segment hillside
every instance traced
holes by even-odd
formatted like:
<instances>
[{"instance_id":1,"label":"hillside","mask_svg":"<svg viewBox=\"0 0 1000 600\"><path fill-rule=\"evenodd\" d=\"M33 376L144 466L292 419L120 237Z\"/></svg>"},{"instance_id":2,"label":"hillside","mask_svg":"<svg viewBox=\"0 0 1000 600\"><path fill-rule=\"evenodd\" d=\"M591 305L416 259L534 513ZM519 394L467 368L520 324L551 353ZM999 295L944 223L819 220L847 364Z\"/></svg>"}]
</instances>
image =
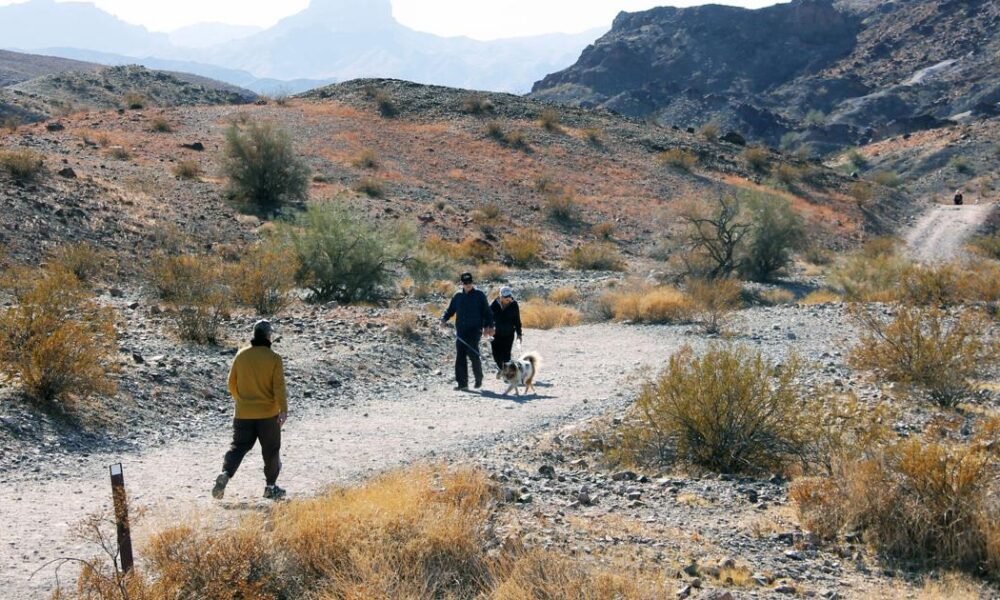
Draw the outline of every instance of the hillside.
<instances>
[{"instance_id":1,"label":"hillside","mask_svg":"<svg viewBox=\"0 0 1000 600\"><path fill-rule=\"evenodd\" d=\"M1000 110L1000 83L998 67L1000 4L991 1L919 0L911 2L862 2L823 0L798 0L756 10L711 5L679 9L664 7L638 13L622 13L616 20L611 31L586 50L575 65L536 82L532 94L540 99L607 108L630 115L655 118L660 123L696 127L711 121L773 146L802 147L818 155L894 135L939 127L951 122L993 116Z\"/></svg>"}]
</instances>

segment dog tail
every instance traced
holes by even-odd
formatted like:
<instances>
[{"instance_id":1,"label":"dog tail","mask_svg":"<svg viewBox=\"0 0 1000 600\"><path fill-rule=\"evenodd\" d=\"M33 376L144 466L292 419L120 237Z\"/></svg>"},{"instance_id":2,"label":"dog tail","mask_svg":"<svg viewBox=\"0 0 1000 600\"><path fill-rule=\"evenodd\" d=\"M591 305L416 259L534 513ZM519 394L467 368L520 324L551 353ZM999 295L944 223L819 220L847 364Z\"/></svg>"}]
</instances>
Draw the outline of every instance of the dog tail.
<instances>
[{"instance_id":1,"label":"dog tail","mask_svg":"<svg viewBox=\"0 0 1000 600\"><path fill-rule=\"evenodd\" d=\"M536 373L540 367L541 361L541 357L539 353L533 351L525 354L521 359L528 361L532 366Z\"/></svg>"}]
</instances>

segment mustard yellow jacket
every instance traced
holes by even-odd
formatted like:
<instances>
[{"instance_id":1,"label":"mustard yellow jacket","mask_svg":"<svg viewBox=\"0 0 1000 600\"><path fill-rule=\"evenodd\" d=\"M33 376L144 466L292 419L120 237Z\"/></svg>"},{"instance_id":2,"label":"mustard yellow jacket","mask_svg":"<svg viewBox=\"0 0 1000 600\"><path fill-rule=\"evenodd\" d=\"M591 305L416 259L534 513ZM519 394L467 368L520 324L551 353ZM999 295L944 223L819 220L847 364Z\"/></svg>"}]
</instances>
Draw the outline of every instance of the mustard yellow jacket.
<instances>
[{"instance_id":1,"label":"mustard yellow jacket","mask_svg":"<svg viewBox=\"0 0 1000 600\"><path fill-rule=\"evenodd\" d=\"M282 412L287 412L287 395L283 371L283 365L281 357L266 346L251 346L238 351L231 367L228 380L228 388L235 401L235 419L264 419L273 417Z\"/></svg>"}]
</instances>

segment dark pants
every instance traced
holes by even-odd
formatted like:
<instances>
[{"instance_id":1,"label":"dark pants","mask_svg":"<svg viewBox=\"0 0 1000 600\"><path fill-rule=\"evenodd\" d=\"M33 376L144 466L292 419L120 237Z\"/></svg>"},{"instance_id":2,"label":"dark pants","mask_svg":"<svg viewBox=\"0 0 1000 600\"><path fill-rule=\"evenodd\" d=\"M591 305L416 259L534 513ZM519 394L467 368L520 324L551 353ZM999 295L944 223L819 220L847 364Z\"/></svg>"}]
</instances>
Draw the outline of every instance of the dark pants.
<instances>
[{"instance_id":1,"label":"dark pants","mask_svg":"<svg viewBox=\"0 0 1000 600\"><path fill-rule=\"evenodd\" d=\"M507 335L495 335L491 343L492 353L498 368L502 368L505 363L510 361L512 348L515 338L515 334Z\"/></svg>"},{"instance_id":2,"label":"dark pants","mask_svg":"<svg viewBox=\"0 0 1000 600\"><path fill-rule=\"evenodd\" d=\"M471 360L473 372L477 385L482 383L483 377L481 358L479 354L479 346L481 335L479 330L465 332L458 332L456 343L457 354L455 366L455 375L458 386L468 387L468 370L467 359Z\"/></svg>"},{"instance_id":3,"label":"dark pants","mask_svg":"<svg viewBox=\"0 0 1000 600\"><path fill-rule=\"evenodd\" d=\"M281 466L280 456L281 430L277 416L265 419L233 419L233 438L229 451L225 454L223 469L230 477L234 476L246 454L251 450L255 443L259 438L264 462L264 472L267 485L275 485Z\"/></svg>"}]
</instances>

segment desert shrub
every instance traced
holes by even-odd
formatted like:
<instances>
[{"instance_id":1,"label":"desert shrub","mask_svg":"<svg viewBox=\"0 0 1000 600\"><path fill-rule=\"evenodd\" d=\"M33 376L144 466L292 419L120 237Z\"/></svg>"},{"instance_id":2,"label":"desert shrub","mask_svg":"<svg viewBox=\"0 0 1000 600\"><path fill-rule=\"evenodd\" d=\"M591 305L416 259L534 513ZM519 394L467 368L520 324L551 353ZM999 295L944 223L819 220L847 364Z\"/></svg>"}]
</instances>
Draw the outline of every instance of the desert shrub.
<instances>
[{"instance_id":1,"label":"desert shrub","mask_svg":"<svg viewBox=\"0 0 1000 600\"><path fill-rule=\"evenodd\" d=\"M523 327L533 329L550 329L579 324L582 319L582 315L578 310L546 301L532 299L519 304Z\"/></svg>"},{"instance_id":2,"label":"desert shrub","mask_svg":"<svg viewBox=\"0 0 1000 600\"><path fill-rule=\"evenodd\" d=\"M571 226L576 224L580 220L581 210L580 205L572 193L564 191L560 193L551 193L546 195L544 202L544 210L547 217L556 223L565 226Z\"/></svg>"},{"instance_id":3,"label":"desert shrub","mask_svg":"<svg viewBox=\"0 0 1000 600\"><path fill-rule=\"evenodd\" d=\"M789 290L781 288L773 288L762 291L755 295L758 301L767 306L774 306L785 305L793 303L796 298L794 293Z\"/></svg>"},{"instance_id":4,"label":"desert shrub","mask_svg":"<svg viewBox=\"0 0 1000 600\"><path fill-rule=\"evenodd\" d=\"M7 378L16 382L30 400L43 404L58 402L69 409L95 395L114 393L115 385L109 375L114 369L117 347L114 312L102 306L82 287L75 275L65 269L55 268L37 269L15 268L7 271L0 281L0 285L12 298L13 304L0 310L0 333L5 341L0 350L0 371Z\"/></svg>"},{"instance_id":5,"label":"desert shrub","mask_svg":"<svg viewBox=\"0 0 1000 600\"><path fill-rule=\"evenodd\" d=\"M476 272L477 278L481 281L499 282L506 281L508 270L504 265L493 263L486 263L476 267Z\"/></svg>"},{"instance_id":6,"label":"desert shrub","mask_svg":"<svg viewBox=\"0 0 1000 600\"><path fill-rule=\"evenodd\" d=\"M842 302L842 298L832 290L821 289L810 292L799 301L803 305L809 306L816 305Z\"/></svg>"},{"instance_id":7,"label":"desert shrub","mask_svg":"<svg viewBox=\"0 0 1000 600\"><path fill-rule=\"evenodd\" d=\"M300 265L296 278L298 283L310 291L312 302L328 302L332 300L344 303L367 302L379 302L389 297L396 281L400 279L418 244L414 229L399 225L391 227L377 226L369 221L363 214L339 202L309 205L306 211L296 216L294 223L280 227L294 248Z\"/></svg>"},{"instance_id":8,"label":"desert shrub","mask_svg":"<svg viewBox=\"0 0 1000 600\"><path fill-rule=\"evenodd\" d=\"M76 276L79 281L84 284L91 283L101 275L113 275L115 271L115 263L113 255L107 251L99 249L88 243L79 243L61 246L51 252L52 262Z\"/></svg>"},{"instance_id":9,"label":"desert shrub","mask_svg":"<svg viewBox=\"0 0 1000 600\"><path fill-rule=\"evenodd\" d=\"M669 167L682 171L689 172L698 164L698 156L694 153L690 151L678 148L674 148L666 151L659 154L658 159L661 163Z\"/></svg>"},{"instance_id":10,"label":"desert shrub","mask_svg":"<svg viewBox=\"0 0 1000 600\"><path fill-rule=\"evenodd\" d=\"M44 168L44 162L42 156L30 150L19 150L17 151L0 151L0 168L7 172L11 177L20 182L27 182L36 179L42 172Z\"/></svg>"},{"instance_id":11,"label":"desert shrub","mask_svg":"<svg viewBox=\"0 0 1000 600\"><path fill-rule=\"evenodd\" d=\"M489 596L492 600L567 599L606 599L637 600L641 598L653 598L665 592L666 586L649 577L638 578L632 573L624 573L617 569L593 568L553 551L535 549L508 560L494 570L495 584Z\"/></svg>"},{"instance_id":12,"label":"desert shrub","mask_svg":"<svg viewBox=\"0 0 1000 600\"><path fill-rule=\"evenodd\" d=\"M216 257L185 254L177 256L162 255L155 257L148 272L149 281L161 299L172 305L170 315L182 340L203 344L215 344L220 341L220 327L229 310L231 292L227 285L227 272L221 260Z\"/></svg>"},{"instance_id":13,"label":"desert shrub","mask_svg":"<svg viewBox=\"0 0 1000 600\"><path fill-rule=\"evenodd\" d=\"M935 569L958 569L995 578L1000 574L1000 547L997 524L1000 520L1000 507L991 496L996 493L998 464L995 448L998 440L979 439L969 443L944 442L927 437L904 440L878 449L869 456L847 462L828 477L800 479L792 486L791 494L804 525L822 537L831 538L843 531L859 532L880 554Z\"/></svg>"},{"instance_id":14,"label":"desert shrub","mask_svg":"<svg viewBox=\"0 0 1000 600\"><path fill-rule=\"evenodd\" d=\"M721 129L719 124L714 122L708 122L699 129L699 133L706 141L713 142L718 140Z\"/></svg>"},{"instance_id":15,"label":"desert shrub","mask_svg":"<svg viewBox=\"0 0 1000 600\"><path fill-rule=\"evenodd\" d=\"M957 172L961 174L969 175L973 174L974 171L969 160L965 157L959 156L954 156L949 162L949 166Z\"/></svg>"},{"instance_id":16,"label":"desert shrub","mask_svg":"<svg viewBox=\"0 0 1000 600\"><path fill-rule=\"evenodd\" d=\"M579 245L573 248L565 259L566 268L581 270L622 271L626 270L627 266L626 262L615 246L605 242L600 243L587 243Z\"/></svg>"},{"instance_id":17,"label":"desert shrub","mask_svg":"<svg viewBox=\"0 0 1000 600\"><path fill-rule=\"evenodd\" d=\"M829 279L830 285L848 301L870 302L891 301L897 297L899 285L908 262L893 251L885 252L876 252L878 246L886 242L876 241L874 246L868 246L861 251L847 257L832 269Z\"/></svg>"},{"instance_id":18,"label":"desert shrub","mask_svg":"<svg viewBox=\"0 0 1000 600\"><path fill-rule=\"evenodd\" d=\"M181 160L173 167L173 174L180 179L186 179L190 180L197 179L202 175L203 171L199 163L193 160Z\"/></svg>"},{"instance_id":19,"label":"desert shrub","mask_svg":"<svg viewBox=\"0 0 1000 600\"><path fill-rule=\"evenodd\" d=\"M502 248L504 253L510 260L513 265L521 267L533 266L542 262L542 254L544 250L544 241L541 233L531 229L525 229L513 233L505 237L502 242Z\"/></svg>"},{"instance_id":20,"label":"desert shrub","mask_svg":"<svg viewBox=\"0 0 1000 600\"><path fill-rule=\"evenodd\" d=\"M594 127L588 127L583 130L583 133L586 140L592 145L599 148L603 147L605 143L604 138L604 132L600 128Z\"/></svg>"},{"instance_id":21,"label":"desert shrub","mask_svg":"<svg viewBox=\"0 0 1000 600\"><path fill-rule=\"evenodd\" d=\"M925 391L933 401L943 406L952 406L971 392L971 379L981 373L988 372L998 361L999 345L988 334L990 325L983 316L969 310L956 317L951 317L938 308L898 307L893 321L887 322L864 306L855 308L853 314L862 327L861 339L850 355L851 364L858 368L874 370L881 378Z\"/></svg>"},{"instance_id":22,"label":"desert shrub","mask_svg":"<svg viewBox=\"0 0 1000 600\"><path fill-rule=\"evenodd\" d=\"M276 315L286 307L289 301L289 294L295 285L295 278L300 266L296 255L290 248L268 241L251 247L242 253L238 263L233 267L230 277L235 298L241 304L255 310L257 314L267 316Z\"/></svg>"},{"instance_id":23,"label":"desert shrub","mask_svg":"<svg viewBox=\"0 0 1000 600\"><path fill-rule=\"evenodd\" d=\"M860 170L864 169L868 166L869 162L867 157L857 150L851 150L847 155L847 164L855 169Z\"/></svg>"},{"instance_id":24,"label":"desert shrub","mask_svg":"<svg viewBox=\"0 0 1000 600\"><path fill-rule=\"evenodd\" d=\"M685 226L683 245L685 250L682 256L687 274L711 279L728 277L738 269L747 235L752 233L752 223L747 222L744 212L744 204L740 198L719 196L712 205L695 206L681 214L680 218Z\"/></svg>"},{"instance_id":25,"label":"desert shrub","mask_svg":"<svg viewBox=\"0 0 1000 600\"><path fill-rule=\"evenodd\" d=\"M675 288L664 286L658 287L640 287L636 289L621 291L610 290L602 294L598 301L600 309L604 315L616 320L643 323L673 323L689 321L694 313L694 306L690 297Z\"/></svg>"},{"instance_id":26,"label":"desert shrub","mask_svg":"<svg viewBox=\"0 0 1000 600\"><path fill-rule=\"evenodd\" d=\"M131 160L132 156L130 151L126 147L118 145L108 147L107 155L114 160L125 161Z\"/></svg>"},{"instance_id":27,"label":"desert shrub","mask_svg":"<svg viewBox=\"0 0 1000 600\"><path fill-rule=\"evenodd\" d=\"M290 202L305 200L308 194L309 170L305 164L294 152L289 134L270 123L260 123L252 122L242 132L235 124L226 131L226 145L223 170L230 180L228 193L246 210L263 215L273 215Z\"/></svg>"},{"instance_id":28,"label":"desert shrub","mask_svg":"<svg viewBox=\"0 0 1000 600\"><path fill-rule=\"evenodd\" d=\"M494 111L494 107L491 101L485 96L477 94L471 94L462 99L461 111L468 114L481 115Z\"/></svg>"},{"instance_id":29,"label":"desert shrub","mask_svg":"<svg viewBox=\"0 0 1000 600\"><path fill-rule=\"evenodd\" d=\"M514 149L525 150L529 150L530 146L526 135L522 130L516 129L507 133L504 137L504 143Z\"/></svg>"},{"instance_id":30,"label":"desert shrub","mask_svg":"<svg viewBox=\"0 0 1000 600\"><path fill-rule=\"evenodd\" d=\"M15 133L19 127L23 124L22 120L16 116L9 116L3 119L2 124L3 129L10 133Z\"/></svg>"},{"instance_id":31,"label":"desert shrub","mask_svg":"<svg viewBox=\"0 0 1000 600\"><path fill-rule=\"evenodd\" d=\"M834 262L835 254L829 249L819 244L813 243L806 246L803 251L803 258L812 265L821 266L831 265Z\"/></svg>"},{"instance_id":32,"label":"desert shrub","mask_svg":"<svg viewBox=\"0 0 1000 600\"><path fill-rule=\"evenodd\" d=\"M561 120L559 113L555 108L546 108L539 114L539 123L544 130L554 133L562 133Z\"/></svg>"},{"instance_id":33,"label":"desert shrub","mask_svg":"<svg viewBox=\"0 0 1000 600\"><path fill-rule=\"evenodd\" d=\"M374 150L370 149L364 149L356 156L352 162L353 166L360 169L366 169L375 170L379 168L380 164L378 156Z\"/></svg>"},{"instance_id":34,"label":"desert shrub","mask_svg":"<svg viewBox=\"0 0 1000 600\"><path fill-rule=\"evenodd\" d=\"M874 191L872 185L866 182L861 181L857 181L851 183L848 187L847 194L855 200L860 205L864 205L870 202L874 197Z\"/></svg>"},{"instance_id":35,"label":"desert shrub","mask_svg":"<svg viewBox=\"0 0 1000 600\"><path fill-rule=\"evenodd\" d=\"M152 119L150 123L150 131L157 133L169 133L173 131L173 127L167 119L161 116L159 116Z\"/></svg>"},{"instance_id":36,"label":"desert shrub","mask_svg":"<svg viewBox=\"0 0 1000 600\"><path fill-rule=\"evenodd\" d=\"M807 126L820 126L824 124L827 117L821 110L815 109L810 111L805 115L804 122Z\"/></svg>"},{"instance_id":37,"label":"desert shrub","mask_svg":"<svg viewBox=\"0 0 1000 600\"><path fill-rule=\"evenodd\" d=\"M551 174L544 173L539 175L534 178L534 189L538 192L544 194L552 194L557 192L561 189Z\"/></svg>"},{"instance_id":38,"label":"desert shrub","mask_svg":"<svg viewBox=\"0 0 1000 600\"><path fill-rule=\"evenodd\" d=\"M578 301L580 297L580 295L577 289L571 286L562 286L551 291L548 295L548 301L558 304L572 304Z\"/></svg>"},{"instance_id":39,"label":"desert shrub","mask_svg":"<svg viewBox=\"0 0 1000 600\"><path fill-rule=\"evenodd\" d=\"M801 219L792 209L789 203L784 199L762 195L751 195L745 202L752 227L740 263L739 270L745 276L756 281L769 281L791 263L791 252L800 247L805 239L805 231Z\"/></svg>"},{"instance_id":40,"label":"desert shrub","mask_svg":"<svg viewBox=\"0 0 1000 600\"><path fill-rule=\"evenodd\" d=\"M487 124L486 129L487 135L491 138L502 142L505 138L505 131L501 122L497 121L491 121Z\"/></svg>"},{"instance_id":41,"label":"desert shrub","mask_svg":"<svg viewBox=\"0 0 1000 600\"><path fill-rule=\"evenodd\" d=\"M591 228L591 234L602 240L609 241L612 239L615 232L615 227L613 223L605 221L600 223L594 224Z\"/></svg>"},{"instance_id":42,"label":"desert shrub","mask_svg":"<svg viewBox=\"0 0 1000 600\"><path fill-rule=\"evenodd\" d=\"M1000 261L1000 234L976 236L972 238L970 245L974 252L984 257L994 260Z\"/></svg>"},{"instance_id":43,"label":"desert shrub","mask_svg":"<svg viewBox=\"0 0 1000 600\"><path fill-rule=\"evenodd\" d=\"M390 318L388 330L401 338L412 341L416 341L421 339L421 317L417 312L410 310L404 310L394 315Z\"/></svg>"},{"instance_id":44,"label":"desert shrub","mask_svg":"<svg viewBox=\"0 0 1000 600\"><path fill-rule=\"evenodd\" d=\"M877 184L892 188L898 187L902 184L902 180L896 172L892 171L878 171L872 174L871 179Z\"/></svg>"},{"instance_id":45,"label":"desert shrub","mask_svg":"<svg viewBox=\"0 0 1000 600\"><path fill-rule=\"evenodd\" d=\"M721 331L728 315L733 311L739 308L741 304L742 285L738 281L731 279L720 279L712 280L694 279L688 281L686 287L687 294L693 303L695 313L706 333L717 333Z\"/></svg>"},{"instance_id":46,"label":"desert shrub","mask_svg":"<svg viewBox=\"0 0 1000 600\"><path fill-rule=\"evenodd\" d=\"M801 398L803 394L796 383L802 369L794 359L778 367L767 363L760 354L740 348L714 347L698 358L689 348L673 355L666 368L656 379L645 384L631 411L630 425L624 428L622 444L613 454L631 463L659 462L675 458L721 473L765 473L783 469L807 451L809 438Z\"/></svg>"},{"instance_id":47,"label":"desert shrub","mask_svg":"<svg viewBox=\"0 0 1000 600\"><path fill-rule=\"evenodd\" d=\"M144 95L136 91L131 91L123 94L123 104L126 108L134 110L139 110L145 107L147 100Z\"/></svg>"},{"instance_id":48,"label":"desert shrub","mask_svg":"<svg viewBox=\"0 0 1000 600\"><path fill-rule=\"evenodd\" d=\"M770 154L766 148L758 146L754 146L744 150L742 154L744 160L749 168L759 171L763 171L767 169L770 161Z\"/></svg>"},{"instance_id":49,"label":"desert shrub","mask_svg":"<svg viewBox=\"0 0 1000 600\"><path fill-rule=\"evenodd\" d=\"M480 207L473 211L472 216L474 222L481 224L488 224L496 221L502 217L502 210L500 205L494 202L487 202L480 206Z\"/></svg>"},{"instance_id":50,"label":"desert shrub","mask_svg":"<svg viewBox=\"0 0 1000 600\"><path fill-rule=\"evenodd\" d=\"M801 180L803 175L801 169L787 163L781 163L772 170L772 175L777 182L787 187L793 186L797 182Z\"/></svg>"},{"instance_id":51,"label":"desert shrub","mask_svg":"<svg viewBox=\"0 0 1000 600\"><path fill-rule=\"evenodd\" d=\"M949 306L960 304L965 298L967 290L963 284L963 269L954 264L944 263L945 264L925 265L909 264L901 272L900 285L897 289L900 301L911 304L922 306Z\"/></svg>"},{"instance_id":52,"label":"desert shrub","mask_svg":"<svg viewBox=\"0 0 1000 600\"><path fill-rule=\"evenodd\" d=\"M374 178L365 177L358 181L353 188L354 191L372 198L383 198L386 192L382 182Z\"/></svg>"},{"instance_id":53,"label":"desert shrub","mask_svg":"<svg viewBox=\"0 0 1000 600\"><path fill-rule=\"evenodd\" d=\"M396 102L390 94L384 90L380 90L374 93L373 99L380 115L387 118L396 117L399 113L399 108Z\"/></svg>"}]
</instances>

